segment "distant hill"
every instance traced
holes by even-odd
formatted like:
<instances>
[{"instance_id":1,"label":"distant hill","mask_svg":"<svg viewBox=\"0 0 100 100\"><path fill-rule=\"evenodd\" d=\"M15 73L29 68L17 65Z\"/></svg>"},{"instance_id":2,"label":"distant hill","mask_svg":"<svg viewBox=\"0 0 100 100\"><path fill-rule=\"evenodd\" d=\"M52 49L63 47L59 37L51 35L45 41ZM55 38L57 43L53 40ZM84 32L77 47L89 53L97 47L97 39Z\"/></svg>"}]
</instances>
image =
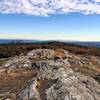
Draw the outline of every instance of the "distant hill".
<instances>
[{"instance_id":1,"label":"distant hill","mask_svg":"<svg viewBox=\"0 0 100 100\"><path fill-rule=\"evenodd\" d=\"M73 42L71 43L83 46L96 47L100 47L100 42Z\"/></svg>"},{"instance_id":2,"label":"distant hill","mask_svg":"<svg viewBox=\"0 0 100 100\"><path fill-rule=\"evenodd\" d=\"M69 44L67 43L72 44L83 46L96 47L100 47L100 42L98 41L99 42L94 42L90 41L92 42L89 42L85 41L87 42L75 41L62 41L56 40L58 41L53 40L55 41L51 40L50 41L36 40L28 40L14 39L0 39L0 44L4 44L15 43L47 43L51 42L49 43L54 42L64 43L67 44L65 43Z\"/></svg>"},{"instance_id":3,"label":"distant hill","mask_svg":"<svg viewBox=\"0 0 100 100\"><path fill-rule=\"evenodd\" d=\"M41 40L27 40L15 39L0 39L0 44L4 44L15 43L32 43L37 42L41 42Z\"/></svg>"}]
</instances>

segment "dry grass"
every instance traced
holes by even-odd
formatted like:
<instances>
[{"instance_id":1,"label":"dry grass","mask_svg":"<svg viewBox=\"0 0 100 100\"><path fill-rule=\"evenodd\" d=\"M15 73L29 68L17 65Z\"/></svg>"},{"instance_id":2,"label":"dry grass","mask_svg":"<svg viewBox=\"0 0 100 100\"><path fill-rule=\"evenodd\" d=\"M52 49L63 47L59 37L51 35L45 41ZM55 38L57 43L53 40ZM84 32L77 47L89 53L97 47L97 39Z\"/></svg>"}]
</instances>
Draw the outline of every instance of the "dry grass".
<instances>
[{"instance_id":1,"label":"dry grass","mask_svg":"<svg viewBox=\"0 0 100 100\"><path fill-rule=\"evenodd\" d=\"M55 49L55 54L56 58L58 56L64 57L65 55L65 51L62 49Z\"/></svg>"},{"instance_id":2,"label":"dry grass","mask_svg":"<svg viewBox=\"0 0 100 100\"><path fill-rule=\"evenodd\" d=\"M47 89L54 84L57 80L48 80L44 79L46 80L42 80L38 82L38 86L37 87L39 91L41 99L44 100L46 100L45 92L46 90Z\"/></svg>"},{"instance_id":3,"label":"dry grass","mask_svg":"<svg viewBox=\"0 0 100 100\"><path fill-rule=\"evenodd\" d=\"M14 69L8 70L7 70L4 72L0 74L0 94L4 94L9 93L7 95L9 95L10 94L11 97L11 93L12 94L15 94L19 92L22 87L26 84L26 82L34 77L36 77L36 76L38 72L37 70L24 69L23 67L23 69L19 68L21 69L16 69L12 70Z\"/></svg>"},{"instance_id":4,"label":"dry grass","mask_svg":"<svg viewBox=\"0 0 100 100\"><path fill-rule=\"evenodd\" d=\"M8 58L14 56L21 54L19 53L27 52L33 49L40 49L38 48L47 49L58 49L59 52L59 49L63 49L67 50L72 53L79 54L84 54L89 55L100 56L100 51L99 53L100 49L100 48L89 47L81 46L70 44L59 42L50 42L48 43L33 44L12 44L0 45L0 58Z\"/></svg>"}]
</instances>

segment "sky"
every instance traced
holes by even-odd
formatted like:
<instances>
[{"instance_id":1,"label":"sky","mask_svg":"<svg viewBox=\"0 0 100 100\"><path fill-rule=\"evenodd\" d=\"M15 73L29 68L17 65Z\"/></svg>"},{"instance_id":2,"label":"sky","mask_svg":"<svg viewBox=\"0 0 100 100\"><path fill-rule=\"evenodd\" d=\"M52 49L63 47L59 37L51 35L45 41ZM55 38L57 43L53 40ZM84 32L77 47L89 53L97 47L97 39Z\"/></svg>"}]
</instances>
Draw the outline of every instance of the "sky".
<instances>
[{"instance_id":1,"label":"sky","mask_svg":"<svg viewBox=\"0 0 100 100\"><path fill-rule=\"evenodd\" d=\"M0 0L0 39L29 39L48 40L67 40L86 41L100 41L100 0Z\"/></svg>"}]
</instances>

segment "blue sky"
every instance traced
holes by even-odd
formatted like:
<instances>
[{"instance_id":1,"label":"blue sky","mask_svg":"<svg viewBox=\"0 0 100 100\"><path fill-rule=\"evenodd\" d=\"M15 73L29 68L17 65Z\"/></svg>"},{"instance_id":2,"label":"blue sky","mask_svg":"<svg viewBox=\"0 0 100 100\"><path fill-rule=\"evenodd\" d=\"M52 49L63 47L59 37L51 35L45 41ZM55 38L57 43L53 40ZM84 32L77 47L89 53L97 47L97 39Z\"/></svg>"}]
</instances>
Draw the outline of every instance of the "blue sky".
<instances>
[{"instance_id":1,"label":"blue sky","mask_svg":"<svg viewBox=\"0 0 100 100\"><path fill-rule=\"evenodd\" d=\"M37 10L38 14L34 13L28 13L28 14L22 11L20 14L19 12L17 13L14 9L13 13L9 11L9 12L0 11L0 38L11 38L28 39L38 39L53 40L57 39L62 40L73 40L90 41L99 41L100 39L100 15L98 12L90 13L93 11L84 11L86 12L78 11L72 11L60 12L62 11L55 12L48 14L50 13L45 13L43 12L42 14L38 11ZM0 7L5 7L3 6L5 5L1 6ZM15 1L17 0L13 0ZM34 1L36 0L32 0Z\"/></svg>"}]
</instances>

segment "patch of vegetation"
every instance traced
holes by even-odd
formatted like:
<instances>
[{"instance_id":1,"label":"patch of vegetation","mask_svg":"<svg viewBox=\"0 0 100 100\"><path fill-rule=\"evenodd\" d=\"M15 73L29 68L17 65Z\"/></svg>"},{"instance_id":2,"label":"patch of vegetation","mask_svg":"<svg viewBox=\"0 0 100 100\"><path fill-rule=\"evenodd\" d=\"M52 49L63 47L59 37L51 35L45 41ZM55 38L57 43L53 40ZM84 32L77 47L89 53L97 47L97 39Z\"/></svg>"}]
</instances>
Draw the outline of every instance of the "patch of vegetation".
<instances>
[{"instance_id":1,"label":"patch of vegetation","mask_svg":"<svg viewBox=\"0 0 100 100\"><path fill-rule=\"evenodd\" d=\"M100 48L91 47L83 46L82 46L71 44L60 42L45 42L43 43L32 43L34 44L30 43L20 43L12 44L14 43L10 44L1 44L0 47L0 59L3 58L8 58L14 56L21 54L19 53L27 52L33 49L41 49L39 48L44 49L63 49L67 50L72 53L79 54L92 55L96 56L100 56L100 51L99 53L100 49Z\"/></svg>"}]
</instances>

